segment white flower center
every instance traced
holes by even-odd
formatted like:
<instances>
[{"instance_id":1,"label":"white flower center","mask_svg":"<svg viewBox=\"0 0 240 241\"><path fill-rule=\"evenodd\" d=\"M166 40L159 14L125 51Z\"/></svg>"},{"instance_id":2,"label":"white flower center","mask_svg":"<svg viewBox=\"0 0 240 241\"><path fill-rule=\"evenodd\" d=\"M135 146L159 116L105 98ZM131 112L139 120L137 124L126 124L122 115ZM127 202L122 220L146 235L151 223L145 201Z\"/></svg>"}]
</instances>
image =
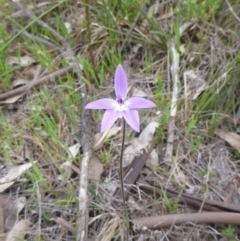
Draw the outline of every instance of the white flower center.
<instances>
[{"instance_id":1,"label":"white flower center","mask_svg":"<svg viewBox=\"0 0 240 241\"><path fill-rule=\"evenodd\" d=\"M129 110L128 107L129 104L128 101L123 102L125 103L120 103L117 101L116 101L113 106L114 106L114 111L116 111L119 118L122 118L123 117L123 113L124 111L128 111Z\"/></svg>"}]
</instances>

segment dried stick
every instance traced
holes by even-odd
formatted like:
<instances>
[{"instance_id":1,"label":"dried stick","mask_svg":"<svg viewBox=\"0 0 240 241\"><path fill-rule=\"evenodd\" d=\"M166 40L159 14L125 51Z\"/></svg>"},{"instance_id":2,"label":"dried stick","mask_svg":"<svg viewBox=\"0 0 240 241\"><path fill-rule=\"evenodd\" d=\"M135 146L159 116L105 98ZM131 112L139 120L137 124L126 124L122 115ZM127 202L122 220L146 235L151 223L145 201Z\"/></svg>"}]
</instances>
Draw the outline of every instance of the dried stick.
<instances>
[{"instance_id":1,"label":"dried stick","mask_svg":"<svg viewBox=\"0 0 240 241\"><path fill-rule=\"evenodd\" d=\"M76 241L87 241L88 239L88 198L87 194L88 188L88 164L91 158L92 154L92 146L91 118L90 111L86 109L82 108L81 119L82 120L81 127L81 132L80 136L82 148L83 155L82 156L81 165L79 196L79 203L78 224L77 237ZM84 91L86 94L86 87L84 86L81 91L84 99L83 100L83 106L85 106L88 101L85 93L84 95Z\"/></svg>"},{"instance_id":2,"label":"dried stick","mask_svg":"<svg viewBox=\"0 0 240 241\"><path fill-rule=\"evenodd\" d=\"M166 193L169 198L176 197L174 198L179 198L180 201L192 206L193 206L198 209L201 208L205 211L228 212L231 212L240 213L240 206L237 204L218 201L204 198L204 199L187 194L183 193L179 193L175 191L169 189L165 189ZM145 181L143 179L139 178L137 182L140 188L141 189L149 191L156 193L161 196L162 195L162 191L158 188L149 184Z\"/></svg>"},{"instance_id":3,"label":"dried stick","mask_svg":"<svg viewBox=\"0 0 240 241\"><path fill-rule=\"evenodd\" d=\"M165 160L167 163L171 163L173 148L174 136L175 122L175 118L177 111L177 105L178 95L179 89L178 91L179 85L179 55L175 47L175 42L173 39L170 44L172 56L171 75L172 76L173 86L172 98L170 114L170 119L168 129L168 136L166 149L165 156Z\"/></svg>"},{"instance_id":4,"label":"dried stick","mask_svg":"<svg viewBox=\"0 0 240 241\"><path fill-rule=\"evenodd\" d=\"M132 222L134 226L139 227L146 227L149 229L154 229L166 227L169 227L173 225L177 225L185 223L202 224L223 224L240 225L240 215L239 213L217 212L205 212L201 213L197 213L179 214L173 214L158 216L154 216L142 218L136 218L132 219Z\"/></svg>"},{"instance_id":5,"label":"dried stick","mask_svg":"<svg viewBox=\"0 0 240 241\"><path fill-rule=\"evenodd\" d=\"M41 78L40 79L26 85L20 87L16 89L14 89L5 93L0 94L0 100L4 100L12 97L16 95L23 94L27 92L30 88L40 86L38 85L45 83L43 82L51 81L58 77L59 77L72 70L73 68L73 66L69 66L65 68L64 68L49 74Z\"/></svg>"}]
</instances>

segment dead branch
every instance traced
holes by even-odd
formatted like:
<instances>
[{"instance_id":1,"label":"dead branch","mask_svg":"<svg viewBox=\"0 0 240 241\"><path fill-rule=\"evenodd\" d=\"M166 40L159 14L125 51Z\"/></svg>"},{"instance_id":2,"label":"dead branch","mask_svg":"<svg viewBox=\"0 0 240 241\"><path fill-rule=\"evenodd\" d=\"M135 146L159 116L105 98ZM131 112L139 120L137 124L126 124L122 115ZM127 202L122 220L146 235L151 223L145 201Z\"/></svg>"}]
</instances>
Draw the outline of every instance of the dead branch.
<instances>
[{"instance_id":1,"label":"dead branch","mask_svg":"<svg viewBox=\"0 0 240 241\"><path fill-rule=\"evenodd\" d=\"M68 67L58 70L53 73L51 73L41 78L40 79L26 85L20 87L16 89L14 89L5 93L0 94L0 100L4 100L12 97L16 95L23 94L27 92L30 88L39 86L39 85L43 84L43 83L48 81L52 81L58 77L59 77L72 70L73 68L73 66L68 66Z\"/></svg>"},{"instance_id":2,"label":"dead branch","mask_svg":"<svg viewBox=\"0 0 240 241\"><path fill-rule=\"evenodd\" d=\"M197 208L197 210L201 209L205 211L226 212L233 212L240 213L240 207L238 204L223 202L204 198L197 197L187 194L183 193L179 193L175 191L169 189L165 189L166 193L169 198L179 198L179 201L183 202L196 208ZM139 185L140 189L146 190L149 191L156 193L161 196L162 195L162 191L158 188L147 183L147 182L140 178L140 179L136 180Z\"/></svg>"},{"instance_id":3,"label":"dead branch","mask_svg":"<svg viewBox=\"0 0 240 241\"><path fill-rule=\"evenodd\" d=\"M142 218L138 218L132 219L132 223L136 228L139 227L146 227L149 229L154 229L166 227L169 227L173 225L177 225L185 223L202 224L224 224L239 225L240 223L240 215L239 213L217 212L204 212L203 213L199 213L177 214L173 214L158 216L154 216Z\"/></svg>"}]
</instances>

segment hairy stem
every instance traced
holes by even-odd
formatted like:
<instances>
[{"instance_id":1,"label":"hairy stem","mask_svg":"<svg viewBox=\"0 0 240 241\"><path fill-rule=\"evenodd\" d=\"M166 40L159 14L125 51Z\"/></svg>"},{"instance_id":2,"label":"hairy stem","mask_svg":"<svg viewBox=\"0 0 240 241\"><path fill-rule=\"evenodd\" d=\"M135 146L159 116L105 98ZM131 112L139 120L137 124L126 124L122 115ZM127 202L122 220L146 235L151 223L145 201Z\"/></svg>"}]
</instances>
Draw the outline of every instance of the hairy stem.
<instances>
[{"instance_id":1,"label":"hairy stem","mask_svg":"<svg viewBox=\"0 0 240 241\"><path fill-rule=\"evenodd\" d=\"M91 38L91 32L90 21L89 6L89 0L85 0L85 6L86 22L86 32L88 44L88 50L87 48L89 55L90 61L93 65L94 61L93 55L92 53Z\"/></svg>"},{"instance_id":2,"label":"hairy stem","mask_svg":"<svg viewBox=\"0 0 240 241\"><path fill-rule=\"evenodd\" d=\"M126 230L126 240L128 241L129 239L129 220L128 213L125 200L124 182L123 175L123 155L125 139L125 134L126 124L124 118L123 121L122 144L121 148L120 163L120 178L121 186L122 196L124 211L125 220Z\"/></svg>"}]
</instances>

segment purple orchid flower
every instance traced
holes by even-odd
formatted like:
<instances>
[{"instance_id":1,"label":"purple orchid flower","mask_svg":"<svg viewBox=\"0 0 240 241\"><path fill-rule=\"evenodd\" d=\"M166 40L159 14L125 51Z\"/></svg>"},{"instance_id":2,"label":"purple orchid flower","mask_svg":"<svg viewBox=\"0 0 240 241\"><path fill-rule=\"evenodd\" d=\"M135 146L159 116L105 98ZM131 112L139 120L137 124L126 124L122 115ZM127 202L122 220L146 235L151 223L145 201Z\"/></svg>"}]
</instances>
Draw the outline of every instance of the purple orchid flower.
<instances>
[{"instance_id":1,"label":"purple orchid flower","mask_svg":"<svg viewBox=\"0 0 240 241\"><path fill-rule=\"evenodd\" d=\"M91 102L85 106L85 109L105 109L106 111L103 117L101 127L101 132L105 131L107 128L111 127L116 120L123 117L126 121L135 131L140 132L140 126L139 117L137 109L148 108L156 107L156 105L151 101L147 99L139 97L133 97L126 100L127 94L127 78L123 68L121 65L118 65L115 74L114 83L116 98L116 100L107 98L101 99Z\"/></svg>"}]
</instances>

